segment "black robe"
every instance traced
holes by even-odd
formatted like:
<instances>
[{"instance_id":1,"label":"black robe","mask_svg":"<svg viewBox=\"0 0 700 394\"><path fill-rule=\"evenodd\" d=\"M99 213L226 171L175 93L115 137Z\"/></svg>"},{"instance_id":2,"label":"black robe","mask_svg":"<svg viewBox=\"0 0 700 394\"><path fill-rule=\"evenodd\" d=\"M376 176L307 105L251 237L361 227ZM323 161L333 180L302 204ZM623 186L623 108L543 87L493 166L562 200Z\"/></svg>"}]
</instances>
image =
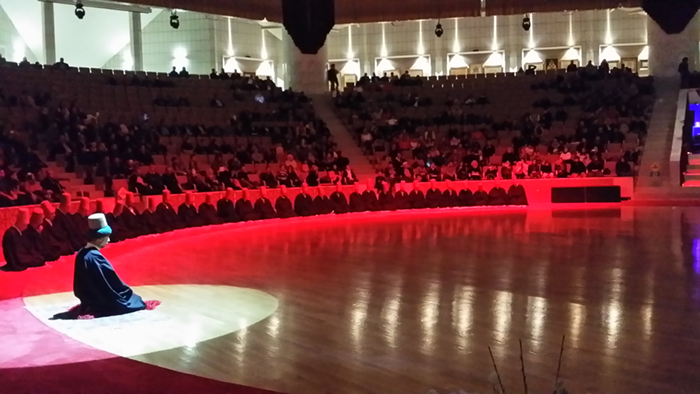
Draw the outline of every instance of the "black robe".
<instances>
[{"instance_id":1,"label":"black robe","mask_svg":"<svg viewBox=\"0 0 700 394\"><path fill-rule=\"evenodd\" d=\"M261 197L255 203L254 208L257 213L261 219L273 219L278 217L278 216L273 207L270 199Z\"/></svg>"},{"instance_id":2,"label":"black robe","mask_svg":"<svg viewBox=\"0 0 700 394\"><path fill-rule=\"evenodd\" d=\"M88 242L88 235L89 229L87 219L88 218L77 212L70 215L70 221L72 224L75 238L79 245L79 247L76 251L83 246Z\"/></svg>"},{"instance_id":3,"label":"black robe","mask_svg":"<svg viewBox=\"0 0 700 394\"><path fill-rule=\"evenodd\" d=\"M525 206L529 205L528 202L525 189L522 185L518 184L519 185L511 185L508 191L508 197L510 205L516 205Z\"/></svg>"},{"instance_id":4,"label":"black robe","mask_svg":"<svg viewBox=\"0 0 700 394\"><path fill-rule=\"evenodd\" d=\"M314 215L313 204L313 200L310 195L301 193L296 196L294 206L295 213L299 216L309 216Z\"/></svg>"},{"instance_id":5,"label":"black robe","mask_svg":"<svg viewBox=\"0 0 700 394\"><path fill-rule=\"evenodd\" d=\"M112 233L110 236L110 243L115 243L120 242L128 238L125 234L126 234L126 230L122 226L121 220L118 219L112 212L105 214L106 219L108 224L112 229Z\"/></svg>"},{"instance_id":6,"label":"black robe","mask_svg":"<svg viewBox=\"0 0 700 394\"><path fill-rule=\"evenodd\" d=\"M426 208L426 201L424 193L422 191L413 189L409 194L408 199L411 209L422 209Z\"/></svg>"},{"instance_id":7,"label":"black robe","mask_svg":"<svg viewBox=\"0 0 700 394\"><path fill-rule=\"evenodd\" d=\"M177 212L170 203L161 202L157 205L155 213L163 227L167 231L171 231L183 228L185 226L181 222Z\"/></svg>"},{"instance_id":8,"label":"black robe","mask_svg":"<svg viewBox=\"0 0 700 394\"><path fill-rule=\"evenodd\" d=\"M378 203L380 210L385 211L396 211L397 207L395 200L394 195L390 192L381 191L378 196Z\"/></svg>"},{"instance_id":9,"label":"black robe","mask_svg":"<svg viewBox=\"0 0 700 394\"><path fill-rule=\"evenodd\" d=\"M336 191L331 194L330 199L333 210L334 213L339 214L344 214L350 212L350 208L347 200L343 192Z\"/></svg>"},{"instance_id":10,"label":"black robe","mask_svg":"<svg viewBox=\"0 0 700 394\"><path fill-rule=\"evenodd\" d=\"M51 244L47 236L40 232L35 228L29 225L22 234L32 248L40 253L43 258L44 262L50 262L58 260L61 256L57 247Z\"/></svg>"},{"instance_id":11,"label":"black robe","mask_svg":"<svg viewBox=\"0 0 700 394\"><path fill-rule=\"evenodd\" d=\"M453 190L448 189L443 192L442 197L442 202L441 206L446 208L451 207L459 207L460 203L459 196L457 192Z\"/></svg>"},{"instance_id":12,"label":"black robe","mask_svg":"<svg viewBox=\"0 0 700 394\"><path fill-rule=\"evenodd\" d=\"M4 259L6 263L0 270L5 271L22 271L28 268L44 266L44 259L38 250L34 249L28 240L22 236L21 232L14 225L5 231L2 242Z\"/></svg>"},{"instance_id":13,"label":"black robe","mask_svg":"<svg viewBox=\"0 0 700 394\"><path fill-rule=\"evenodd\" d=\"M328 196L316 196L313 200L312 204L314 215L322 215L329 214L333 212L333 207L331 202Z\"/></svg>"},{"instance_id":14,"label":"black robe","mask_svg":"<svg viewBox=\"0 0 700 394\"><path fill-rule=\"evenodd\" d=\"M366 207L365 201L361 193L354 192L350 195L349 202L349 208L351 212L363 212L368 210L367 205Z\"/></svg>"},{"instance_id":15,"label":"black robe","mask_svg":"<svg viewBox=\"0 0 700 394\"><path fill-rule=\"evenodd\" d=\"M403 210L410 209L411 207L409 199L409 194L405 191L401 190L397 192L396 192L394 196L395 203L398 210Z\"/></svg>"},{"instance_id":16,"label":"black robe","mask_svg":"<svg viewBox=\"0 0 700 394\"><path fill-rule=\"evenodd\" d=\"M141 225L145 227L148 234L159 234L168 231L164 224L160 221L158 216L156 213L149 210L147 210L139 214Z\"/></svg>"},{"instance_id":17,"label":"black robe","mask_svg":"<svg viewBox=\"0 0 700 394\"><path fill-rule=\"evenodd\" d=\"M226 223L238 222L240 219L235 209L234 203L230 199L222 198L217 203L217 213L219 217Z\"/></svg>"},{"instance_id":18,"label":"black robe","mask_svg":"<svg viewBox=\"0 0 700 394\"><path fill-rule=\"evenodd\" d=\"M365 190L362 194L365 206L369 211L377 211L381 210L379 204L377 194L372 190Z\"/></svg>"},{"instance_id":19,"label":"black robe","mask_svg":"<svg viewBox=\"0 0 700 394\"><path fill-rule=\"evenodd\" d=\"M275 209L280 218L288 218L295 217L296 214L293 208L291 200L285 195L280 195L277 199L275 203Z\"/></svg>"},{"instance_id":20,"label":"black robe","mask_svg":"<svg viewBox=\"0 0 700 394\"><path fill-rule=\"evenodd\" d=\"M122 282L109 261L103 256L97 248L90 247L81 249L76 256L74 275L74 294L81 302L78 314L90 314L96 317L116 315L134 312L145 309L146 305L140 296L136 295L131 288Z\"/></svg>"},{"instance_id":21,"label":"black robe","mask_svg":"<svg viewBox=\"0 0 700 394\"><path fill-rule=\"evenodd\" d=\"M459 196L460 206L465 207L469 207L474 205L474 197L472 191L469 189L464 189L460 191Z\"/></svg>"},{"instance_id":22,"label":"black robe","mask_svg":"<svg viewBox=\"0 0 700 394\"><path fill-rule=\"evenodd\" d=\"M488 205L489 199L488 194L482 189L480 189L475 192L474 193L473 198L474 196L474 205L477 206L481 206Z\"/></svg>"},{"instance_id":23,"label":"black robe","mask_svg":"<svg viewBox=\"0 0 700 394\"><path fill-rule=\"evenodd\" d=\"M120 216L122 220L122 224L127 228L132 238L133 238L148 234L148 228L144 223L142 217L137 210L125 206Z\"/></svg>"},{"instance_id":24,"label":"black robe","mask_svg":"<svg viewBox=\"0 0 700 394\"><path fill-rule=\"evenodd\" d=\"M502 187L496 186L491 189L488 195L488 201L489 205L495 206L499 206L508 205L508 196L506 192Z\"/></svg>"},{"instance_id":25,"label":"black robe","mask_svg":"<svg viewBox=\"0 0 700 394\"><path fill-rule=\"evenodd\" d=\"M429 189L426 193L426 206L429 208L437 208L442 206L442 194L439 189Z\"/></svg>"},{"instance_id":26,"label":"black robe","mask_svg":"<svg viewBox=\"0 0 700 394\"><path fill-rule=\"evenodd\" d=\"M72 217L65 213L60 210L56 210L55 217L53 221L53 225L55 226L57 231L64 236L66 240L71 246L73 253L77 251L85 245L81 240L82 239L78 234L76 229L73 224Z\"/></svg>"},{"instance_id":27,"label":"black robe","mask_svg":"<svg viewBox=\"0 0 700 394\"><path fill-rule=\"evenodd\" d=\"M235 207L236 212L238 216L242 221L246 221L259 220L260 218L259 214L255 210L251 201L249 200L245 200L242 198L236 202Z\"/></svg>"},{"instance_id":28,"label":"black robe","mask_svg":"<svg viewBox=\"0 0 700 394\"><path fill-rule=\"evenodd\" d=\"M178 208L178 215L181 221L186 228L203 226L204 224L200 217L196 208L194 205L189 205L183 202Z\"/></svg>"},{"instance_id":29,"label":"black robe","mask_svg":"<svg viewBox=\"0 0 700 394\"><path fill-rule=\"evenodd\" d=\"M221 224L224 222L218 216L216 209L213 205L205 202L199 206L198 210L198 214L203 225L212 225Z\"/></svg>"},{"instance_id":30,"label":"black robe","mask_svg":"<svg viewBox=\"0 0 700 394\"><path fill-rule=\"evenodd\" d=\"M42 236L44 236L48 242L58 249L60 255L65 256L73 254L75 251L69 241L56 225L54 227L54 222L44 219L43 222L43 227Z\"/></svg>"}]
</instances>

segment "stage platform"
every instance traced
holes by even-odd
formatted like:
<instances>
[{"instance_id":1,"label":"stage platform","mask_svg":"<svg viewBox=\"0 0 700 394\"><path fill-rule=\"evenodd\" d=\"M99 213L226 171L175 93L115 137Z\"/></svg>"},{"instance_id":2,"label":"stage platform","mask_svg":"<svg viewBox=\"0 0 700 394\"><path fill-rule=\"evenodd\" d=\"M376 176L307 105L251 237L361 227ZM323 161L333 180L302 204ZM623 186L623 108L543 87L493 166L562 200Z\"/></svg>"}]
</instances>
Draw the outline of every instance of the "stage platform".
<instances>
[{"instance_id":1,"label":"stage platform","mask_svg":"<svg viewBox=\"0 0 700 394\"><path fill-rule=\"evenodd\" d=\"M342 215L222 225L146 237L108 246L104 251L124 280L147 299L162 300L161 308L120 317L80 321L49 321L48 316L76 304L72 294L73 257L66 257L43 268L0 275L0 393L285 393L296 394L405 393L494 392L487 378L494 371L487 346L491 348L507 393L523 392L518 339L522 340L529 392L552 393L563 334L566 338L560 375L571 393L697 393L700 385L700 213L696 207L606 205L450 209Z\"/></svg>"}]
</instances>

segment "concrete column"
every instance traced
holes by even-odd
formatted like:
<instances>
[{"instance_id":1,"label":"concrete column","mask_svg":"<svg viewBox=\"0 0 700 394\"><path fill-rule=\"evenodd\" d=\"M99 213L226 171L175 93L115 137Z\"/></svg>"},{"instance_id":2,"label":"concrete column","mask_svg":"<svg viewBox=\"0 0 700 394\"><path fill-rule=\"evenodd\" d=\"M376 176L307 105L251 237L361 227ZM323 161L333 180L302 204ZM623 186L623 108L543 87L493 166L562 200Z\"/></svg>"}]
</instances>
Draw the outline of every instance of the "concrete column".
<instances>
[{"instance_id":1,"label":"concrete column","mask_svg":"<svg viewBox=\"0 0 700 394\"><path fill-rule=\"evenodd\" d=\"M135 71L143 71L143 48L142 35L141 14L136 12L130 12L130 33L131 43L130 47Z\"/></svg>"},{"instance_id":2,"label":"concrete column","mask_svg":"<svg viewBox=\"0 0 700 394\"><path fill-rule=\"evenodd\" d=\"M327 51L327 46L325 45L319 50L317 54L310 55L301 53L285 29L283 29L285 52L285 62L287 65L287 78L289 82L286 85L296 91L302 91L308 94L315 94L327 92L329 88L326 81L326 65L328 60Z\"/></svg>"},{"instance_id":3,"label":"concrete column","mask_svg":"<svg viewBox=\"0 0 700 394\"><path fill-rule=\"evenodd\" d=\"M44 64L52 64L56 63L56 43L55 32L54 9L54 4L51 2L43 2L42 5L43 29L44 54Z\"/></svg>"},{"instance_id":4,"label":"concrete column","mask_svg":"<svg viewBox=\"0 0 700 394\"><path fill-rule=\"evenodd\" d=\"M448 39L444 35L439 38L433 34L434 40L434 48L435 48L433 52L435 55L432 60L433 60L432 69L432 75L436 75L440 73L444 75L447 74L445 57L447 52L444 49L444 41ZM445 24L443 24L444 29Z\"/></svg>"},{"instance_id":5,"label":"concrete column","mask_svg":"<svg viewBox=\"0 0 700 394\"><path fill-rule=\"evenodd\" d=\"M688 57L691 71L697 71L700 59L700 18L698 13L689 23L683 32L679 34L670 35L665 33L654 20L648 20L649 67L650 73L653 77L675 78L680 79L677 69L678 65L683 57Z\"/></svg>"}]
</instances>

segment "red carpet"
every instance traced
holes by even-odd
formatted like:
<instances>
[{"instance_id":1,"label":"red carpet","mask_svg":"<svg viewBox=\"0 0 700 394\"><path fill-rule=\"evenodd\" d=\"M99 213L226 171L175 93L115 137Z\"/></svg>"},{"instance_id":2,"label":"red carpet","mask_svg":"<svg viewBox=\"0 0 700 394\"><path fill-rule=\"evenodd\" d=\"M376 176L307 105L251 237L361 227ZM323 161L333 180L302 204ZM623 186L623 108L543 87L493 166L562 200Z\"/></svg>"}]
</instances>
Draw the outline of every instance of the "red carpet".
<instances>
[{"instance_id":1,"label":"red carpet","mask_svg":"<svg viewBox=\"0 0 700 394\"><path fill-rule=\"evenodd\" d=\"M121 393L138 394L186 393L229 394L254 394L275 393L270 391L220 382L191 375L184 374L122 358L113 358L97 361L27 368L0 369L0 392L10 394L113 394Z\"/></svg>"}]
</instances>

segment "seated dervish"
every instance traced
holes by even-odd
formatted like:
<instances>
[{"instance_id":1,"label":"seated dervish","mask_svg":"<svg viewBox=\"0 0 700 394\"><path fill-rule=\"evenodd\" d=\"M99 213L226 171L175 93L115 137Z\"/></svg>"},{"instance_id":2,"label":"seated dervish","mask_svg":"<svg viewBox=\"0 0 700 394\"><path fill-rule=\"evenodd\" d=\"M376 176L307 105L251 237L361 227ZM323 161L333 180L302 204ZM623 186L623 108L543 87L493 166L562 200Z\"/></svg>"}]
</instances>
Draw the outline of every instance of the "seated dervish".
<instances>
[{"instance_id":1,"label":"seated dervish","mask_svg":"<svg viewBox=\"0 0 700 394\"><path fill-rule=\"evenodd\" d=\"M349 202L349 207L351 212L362 212L367 211L368 208L365 204L365 200L362 193L360 183L355 182L354 187L354 192L350 195Z\"/></svg>"},{"instance_id":2,"label":"seated dervish","mask_svg":"<svg viewBox=\"0 0 700 394\"><path fill-rule=\"evenodd\" d=\"M291 201L287 195L287 190L285 185L281 185L279 191L280 189L280 194L275 203L275 210L281 219L295 217L296 215Z\"/></svg>"},{"instance_id":3,"label":"seated dervish","mask_svg":"<svg viewBox=\"0 0 700 394\"><path fill-rule=\"evenodd\" d=\"M127 285L118 276L110 262L101 254L100 249L104 248L109 242L112 231L107 222L105 215L101 213L96 213L88 217L88 242L78 253L75 260L74 279L74 295L80 300L80 304L69 311L55 315L53 319L87 319L125 314L147 309L152 310L159 305L159 301L144 301Z\"/></svg>"},{"instance_id":4,"label":"seated dervish","mask_svg":"<svg viewBox=\"0 0 700 394\"><path fill-rule=\"evenodd\" d=\"M401 180L400 184L396 185L394 197L395 203L398 210L406 210L412 208L409 200L409 195L406 189L406 182Z\"/></svg>"}]
</instances>

